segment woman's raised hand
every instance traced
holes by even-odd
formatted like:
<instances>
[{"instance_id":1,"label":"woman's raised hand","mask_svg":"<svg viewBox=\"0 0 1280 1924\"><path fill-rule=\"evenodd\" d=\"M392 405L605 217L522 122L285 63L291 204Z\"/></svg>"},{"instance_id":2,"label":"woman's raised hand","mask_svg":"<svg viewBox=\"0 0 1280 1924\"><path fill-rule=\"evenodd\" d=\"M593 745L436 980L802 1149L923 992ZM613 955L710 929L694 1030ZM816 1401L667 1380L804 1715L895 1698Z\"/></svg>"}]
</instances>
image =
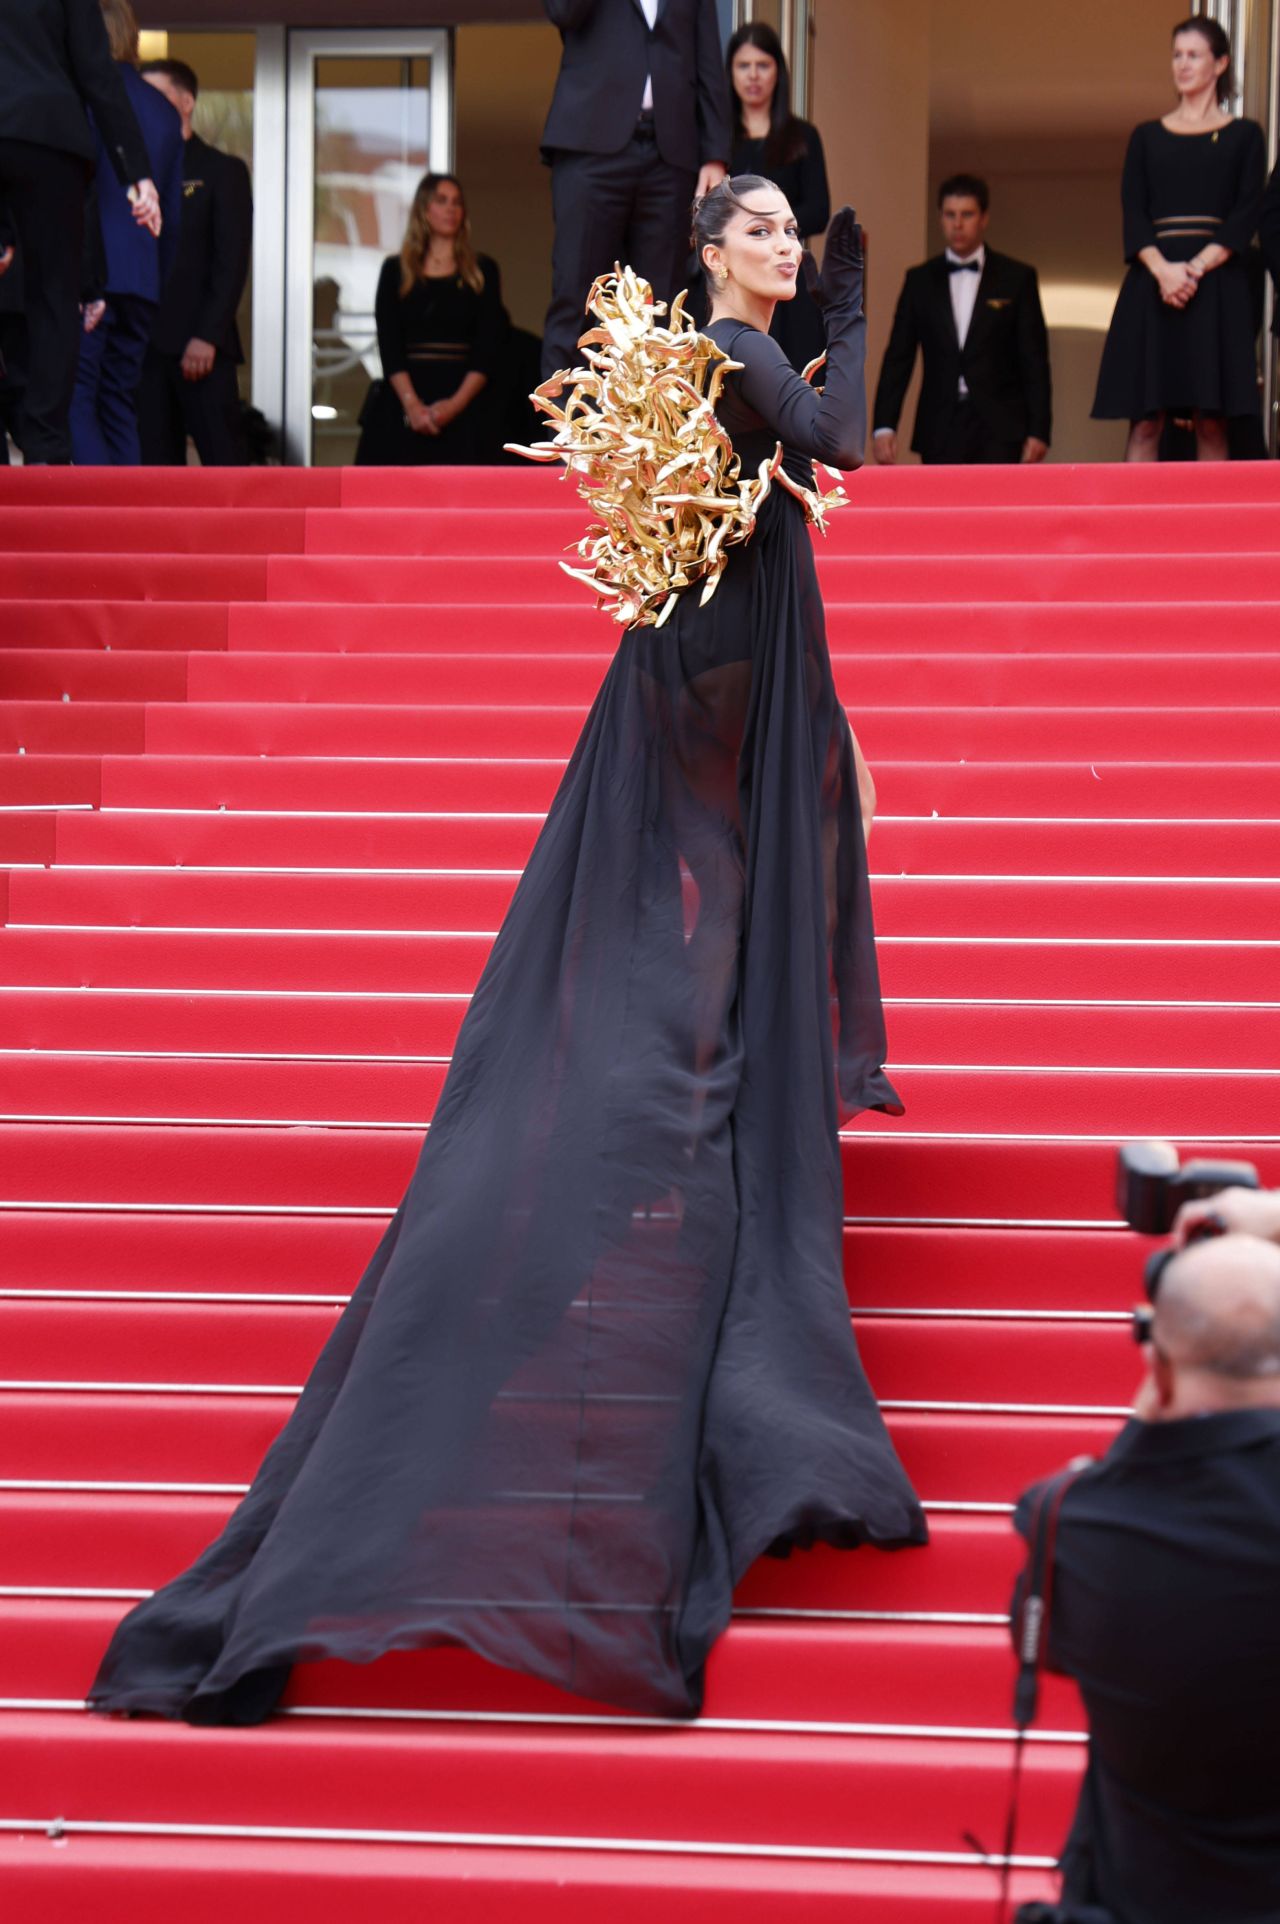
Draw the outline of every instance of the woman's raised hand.
<instances>
[{"instance_id":1,"label":"woman's raised hand","mask_svg":"<svg viewBox=\"0 0 1280 1924\"><path fill-rule=\"evenodd\" d=\"M852 207L845 205L836 212L829 226L824 246L822 266L814 293L820 305L830 305L838 301L856 300L860 297L864 265L863 234Z\"/></svg>"}]
</instances>

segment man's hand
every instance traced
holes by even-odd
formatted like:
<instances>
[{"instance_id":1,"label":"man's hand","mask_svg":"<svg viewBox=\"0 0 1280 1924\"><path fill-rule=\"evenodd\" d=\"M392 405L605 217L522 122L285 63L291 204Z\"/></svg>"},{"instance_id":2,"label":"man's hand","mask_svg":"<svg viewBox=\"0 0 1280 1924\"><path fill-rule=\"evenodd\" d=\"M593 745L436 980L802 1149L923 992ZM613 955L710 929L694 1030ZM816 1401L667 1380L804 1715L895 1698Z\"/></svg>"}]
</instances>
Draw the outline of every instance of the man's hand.
<instances>
[{"instance_id":1,"label":"man's hand","mask_svg":"<svg viewBox=\"0 0 1280 1924\"><path fill-rule=\"evenodd\" d=\"M873 457L878 465L893 465L897 462L898 448L896 431L877 431L872 438Z\"/></svg>"},{"instance_id":2,"label":"man's hand","mask_svg":"<svg viewBox=\"0 0 1280 1924\"><path fill-rule=\"evenodd\" d=\"M135 221L158 238L162 227L161 207L157 188L151 179L144 178L127 189L127 197L133 209Z\"/></svg>"},{"instance_id":3,"label":"man's hand","mask_svg":"<svg viewBox=\"0 0 1280 1924\"><path fill-rule=\"evenodd\" d=\"M83 331L87 334L93 332L101 322L106 308L106 301L101 299L84 304L81 310L82 316Z\"/></svg>"},{"instance_id":4,"label":"man's hand","mask_svg":"<svg viewBox=\"0 0 1280 1924\"><path fill-rule=\"evenodd\" d=\"M15 248L10 245L0 251L0 278L4 275L13 264L15 257Z\"/></svg>"},{"instance_id":5,"label":"man's hand","mask_svg":"<svg viewBox=\"0 0 1280 1924\"><path fill-rule=\"evenodd\" d=\"M1035 436L1028 436L1024 442L1020 458L1022 464L1037 463L1044 460L1048 451L1048 444Z\"/></svg>"},{"instance_id":6,"label":"man's hand","mask_svg":"<svg viewBox=\"0 0 1280 1924\"><path fill-rule=\"evenodd\" d=\"M727 167L720 161L710 161L703 164L698 175L695 191L695 199L701 199L727 177Z\"/></svg>"},{"instance_id":7,"label":"man's hand","mask_svg":"<svg viewBox=\"0 0 1280 1924\"><path fill-rule=\"evenodd\" d=\"M207 377L214 367L217 349L211 343L194 336L188 343L181 360L181 370L184 379L190 382L197 382Z\"/></svg>"},{"instance_id":8,"label":"man's hand","mask_svg":"<svg viewBox=\"0 0 1280 1924\"><path fill-rule=\"evenodd\" d=\"M1242 1188L1229 1188L1216 1195L1191 1201L1183 1205L1174 1221L1172 1235L1177 1246L1184 1246L1195 1228L1210 1218L1220 1219L1227 1233L1248 1235L1280 1243L1280 1191L1258 1191Z\"/></svg>"}]
</instances>

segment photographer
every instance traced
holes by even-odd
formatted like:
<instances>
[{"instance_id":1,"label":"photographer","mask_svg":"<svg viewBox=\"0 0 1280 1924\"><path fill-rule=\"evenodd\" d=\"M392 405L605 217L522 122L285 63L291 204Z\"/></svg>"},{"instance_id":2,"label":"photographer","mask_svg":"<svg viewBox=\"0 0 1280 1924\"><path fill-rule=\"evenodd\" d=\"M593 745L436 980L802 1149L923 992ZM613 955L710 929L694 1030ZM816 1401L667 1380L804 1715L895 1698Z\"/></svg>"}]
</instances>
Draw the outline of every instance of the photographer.
<instances>
[{"instance_id":1,"label":"photographer","mask_svg":"<svg viewBox=\"0 0 1280 1924\"><path fill-rule=\"evenodd\" d=\"M1025 1905L1019 1917L1083 1924L1275 1924L1280 1917L1280 1306L1280 1248L1258 1236L1232 1233L1179 1248L1161 1275L1153 1311L1137 1313L1148 1368L1131 1419L1104 1458L1083 1471L1062 1497L1054 1545L1048 1664L1079 1682L1090 1730L1089 1764L1063 1863L1063 1906ZM1267 1225L1280 1236L1280 1198L1230 1191L1183 1209L1175 1232L1182 1236L1203 1214ZM1032 1534L1037 1490L1023 1496L1014 1521L1025 1538Z\"/></svg>"}]
</instances>

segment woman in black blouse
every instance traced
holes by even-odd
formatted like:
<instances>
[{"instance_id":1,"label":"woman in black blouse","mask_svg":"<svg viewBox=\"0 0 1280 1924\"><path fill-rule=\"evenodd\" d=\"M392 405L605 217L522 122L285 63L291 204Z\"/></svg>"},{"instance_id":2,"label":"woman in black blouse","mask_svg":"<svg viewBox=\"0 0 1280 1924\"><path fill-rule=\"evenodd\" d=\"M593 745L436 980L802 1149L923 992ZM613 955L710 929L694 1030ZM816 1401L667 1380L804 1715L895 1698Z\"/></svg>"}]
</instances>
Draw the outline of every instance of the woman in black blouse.
<instances>
[{"instance_id":1,"label":"woman in black blouse","mask_svg":"<svg viewBox=\"0 0 1280 1924\"><path fill-rule=\"evenodd\" d=\"M1131 137L1122 182L1125 256L1131 264L1117 301L1102 358L1093 416L1131 421L1126 460L1156 460L1166 414L1193 417L1198 459L1227 458L1227 419L1257 415L1256 311L1245 257L1257 225L1265 173L1265 137L1258 123L1233 117L1223 106L1231 95L1230 42L1220 25L1206 17L1194 17L1173 30L1173 73L1180 104L1164 118L1139 124Z\"/></svg>"},{"instance_id":2,"label":"woman in black blouse","mask_svg":"<svg viewBox=\"0 0 1280 1924\"><path fill-rule=\"evenodd\" d=\"M780 40L768 23L751 22L734 32L725 56L735 121L729 175L759 175L772 180L789 203L804 243L824 232L830 218L830 196L821 139L815 126L791 112L789 71ZM801 275L794 299L777 303L771 332L798 371L825 351L826 339L822 316ZM697 317L705 316L706 297L699 265L689 310Z\"/></svg>"},{"instance_id":3,"label":"woman in black blouse","mask_svg":"<svg viewBox=\"0 0 1280 1924\"><path fill-rule=\"evenodd\" d=\"M384 379L373 386L364 410L357 465L475 464L499 459L501 435L491 401L507 326L496 263L473 252L461 186L452 175L427 174L417 188L401 253L383 261L376 298L377 335Z\"/></svg>"}]
</instances>

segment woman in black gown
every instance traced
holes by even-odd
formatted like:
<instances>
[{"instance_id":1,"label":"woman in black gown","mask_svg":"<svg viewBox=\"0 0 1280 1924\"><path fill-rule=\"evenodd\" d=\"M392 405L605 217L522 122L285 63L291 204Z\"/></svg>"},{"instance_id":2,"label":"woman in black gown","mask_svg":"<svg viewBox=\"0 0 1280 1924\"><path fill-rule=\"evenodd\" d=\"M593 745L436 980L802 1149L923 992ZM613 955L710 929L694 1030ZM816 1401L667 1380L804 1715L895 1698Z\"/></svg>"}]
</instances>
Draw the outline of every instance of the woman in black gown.
<instances>
[{"instance_id":1,"label":"woman in black gown","mask_svg":"<svg viewBox=\"0 0 1280 1924\"><path fill-rule=\"evenodd\" d=\"M816 126L791 112L789 71L780 39L769 24L755 20L736 30L729 42L725 56L735 120L730 175L769 176L790 203L804 245L825 232L830 216L830 197L822 142ZM798 372L825 351L826 338L821 312L802 273L792 299L777 303L770 331ZM708 310L701 264L696 262L690 312L702 325Z\"/></svg>"},{"instance_id":2,"label":"woman in black gown","mask_svg":"<svg viewBox=\"0 0 1280 1924\"><path fill-rule=\"evenodd\" d=\"M1233 117L1224 109L1231 92L1230 41L1216 21L1196 16L1173 30L1173 69L1180 105L1163 119L1139 124L1130 140L1123 173L1124 245L1129 271L1120 291L1102 356L1093 417L1131 421L1126 460L1156 460L1167 414L1194 418L1198 459L1227 458L1227 420L1257 417L1256 306L1245 257L1257 225L1266 168L1265 136L1257 122Z\"/></svg>"},{"instance_id":3,"label":"woman in black gown","mask_svg":"<svg viewBox=\"0 0 1280 1924\"><path fill-rule=\"evenodd\" d=\"M427 174L416 191L401 253L383 261L374 310L384 379L372 386L361 417L362 431L355 458L357 465L457 465L497 461L503 437L494 401L507 325L496 264L487 256L474 254L461 186L452 175Z\"/></svg>"},{"instance_id":4,"label":"woman in black gown","mask_svg":"<svg viewBox=\"0 0 1280 1924\"><path fill-rule=\"evenodd\" d=\"M882 1065L885 1050L863 835L871 800L832 678L812 549L800 501L776 485L707 604L684 592L665 625L626 629L479 983L411 1186L282 1433L222 1536L189 1571L137 1608L118 1629L90 1697L97 1710L143 1710L205 1722L256 1722L270 1711L299 1657L368 1660L391 1648L453 1642L586 1697L653 1714L697 1713L708 1649L729 1620L734 1585L759 1554L813 1543L894 1546L924 1542L926 1525L859 1363L843 1280L840 1118L865 1108L902 1112ZM801 381L767 331L774 299L791 295L801 249L778 189L750 179L718 188L699 208L699 247L718 277L709 334L738 363L716 408L748 474L784 440L788 472L811 486L812 458L857 467L865 434L860 234L847 209L834 223L823 274L830 355L824 395Z\"/></svg>"}]
</instances>

